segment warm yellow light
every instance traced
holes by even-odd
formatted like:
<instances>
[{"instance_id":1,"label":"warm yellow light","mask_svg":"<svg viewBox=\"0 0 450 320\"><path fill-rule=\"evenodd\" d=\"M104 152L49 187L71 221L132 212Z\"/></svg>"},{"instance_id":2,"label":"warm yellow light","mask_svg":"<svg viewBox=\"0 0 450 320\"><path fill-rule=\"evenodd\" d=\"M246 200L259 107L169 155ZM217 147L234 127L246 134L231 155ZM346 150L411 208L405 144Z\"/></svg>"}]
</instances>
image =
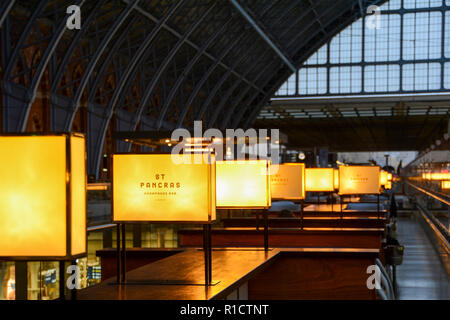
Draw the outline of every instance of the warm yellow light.
<instances>
[{"instance_id":1,"label":"warm yellow light","mask_svg":"<svg viewBox=\"0 0 450 320\"><path fill-rule=\"evenodd\" d=\"M429 177L429 180L433 180L437 181L444 180L450 180L450 173L431 173Z\"/></svg>"},{"instance_id":2,"label":"warm yellow light","mask_svg":"<svg viewBox=\"0 0 450 320\"><path fill-rule=\"evenodd\" d=\"M224 208L267 208L271 206L270 181L269 171L270 161L266 160L256 160L238 161L216 161L216 183L217 207Z\"/></svg>"},{"instance_id":3,"label":"warm yellow light","mask_svg":"<svg viewBox=\"0 0 450 320\"><path fill-rule=\"evenodd\" d=\"M380 174L380 183L383 187L384 186L388 183L388 172L384 171L381 171Z\"/></svg>"},{"instance_id":4,"label":"warm yellow light","mask_svg":"<svg viewBox=\"0 0 450 320\"><path fill-rule=\"evenodd\" d=\"M305 179L305 187L306 191L315 192L323 192L334 191L334 168L306 168Z\"/></svg>"},{"instance_id":5,"label":"warm yellow light","mask_svg":"<svg viewBox=\"0 0 450 320\"><path fill-rule=\"evenodd\" d=\"M209 222L216 219L215 202L215 166L210 164L201 157L194 159L195 155L184 155L191 160L186 163L177 164L173 162L171 154L114 154L113 159L113 182L112 186L113 194L112 198L113 204L113 221L118 222L131 221L142 222L166 222L170 221L177 222Z\"/></svg>"},{"instance_id":6,"label":"warm yellow light","mask_svg":"<svg viewBox=\"0 0 450 320\"><path fill-rule=\"evenodd\" d=\"M392 182L390 181L388 181L384 187L388 190L388 189L392 189Z\"/></svg>"},{"instance_id":7,"label":"warm yellow light","mask_svg":"<svg viewBox=\"0 0 450 320\"><path fill-rule=\"evenodd\" d=\"M73 134L66 135L5 136L0 136L0 235L0 257L6 257L14 259L37 259L41 260L52 259L68 259L72 257L84 255L86 251L86 195L85 140L83 136Z\"/></svg>"},{"instance_id":8,"label":"warm yellow light","mask_svg":"<svg viewBox=\"0 0 450 320\"><path fill-rule=\"evenodd\" d=\"M387 179L388 181L392 181L392 174L390 173L387 174Z\"/></svg>"},{"instance_id":9,"label":"warm yellow light","mask_svg":"<svg viewBox=\"0 0 450 320\"><path fill-rule=\"evenodd\" d=\"M299 200L305 198L305 188L304 184L305 174L305 165L302 163L286 163L288 164L274 165L271 166L271 174L270 178L271 182L270 190L272 199Z\"/></svg>"},{"instance_id":10,"label":"warm yellow light","mask_svg":"<svg viewBox=\"0 0 450 320\"><path fill-rule=\"evenodd\" d=\"M338 169L334 169L333 171L334 175L334 188L336 191L339 187L339 171Z\"/></svg>"},{"instance_id":11,"label":"warm yellow light","mask_svg":"<svg viewBox=\"0 0 450 320\"><path fill-rule=\"evenodd\" d=\"M89 183L87 186L87 190L90 191L104 191L108 190L109 184L110 183Z\"/></svg>"},{"instance_id":12,"label":"warm yellow light","mask_svg":"<svg viewBox=\"0 0 450 320\"><path fill-rule=\"evenodd\" d=\"M356 194L380 194L380 166L340 166L339 169L339 179L340 183L339 190L339 194L343 195L347 194L351 195Z\"/></svg>"},{"instance_id":13,"label":"warm yellow light","mask_svg":"<svg viewBox=\"0 0 450 320\"><path fill-rule=\"evenodd\" d=\"M450 180L448 181L443 181L441 182L441 186L443 190L449 190L450 188Z\"/></svg>"}]
</instances>

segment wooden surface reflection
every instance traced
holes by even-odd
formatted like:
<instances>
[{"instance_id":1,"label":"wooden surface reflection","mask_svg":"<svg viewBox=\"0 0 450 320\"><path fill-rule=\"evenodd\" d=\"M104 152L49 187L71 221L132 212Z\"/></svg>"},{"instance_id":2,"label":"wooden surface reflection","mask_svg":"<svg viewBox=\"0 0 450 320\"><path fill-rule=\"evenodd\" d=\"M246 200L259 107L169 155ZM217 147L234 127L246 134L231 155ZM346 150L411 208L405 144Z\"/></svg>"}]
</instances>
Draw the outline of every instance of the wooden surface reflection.
<instances>
[{"instance_id":1,"label":"wooden surface reflection","mask_svg":"<svg viewBox=\"0 0 450 320\"><path fill-rule=\"evenodd\" d=\"M288 256L298 258L317 259L318 263L326 259L337 257L341 259L352 259L355 268L362 272L367 267L354 259L360 257L365 261L372 261L379 254L379 250L371 249L318 248L273 249L267 252L259 249L249 248L245 249L239 248L229 248L225 250L212 250L213 281L220 281L216 285L208 287L201 285L158 285L138 284L118 285L114 284L114 277L98 285L79 291L77 297L81 300L96 300L100 299L117 300L152 300L156 299L169 300L193 300L224 299L234 290L252 279L256 279L257 275L263 275L265 270L278 262L283 262L282 257ZM189 249L183 252L136 269L127 273L127 280L134 283L152 280L159 280L163 281L172 280L184 281L198 284L203 283L204 275L203 251L196 249ZM365 282L357 285L364 286ZM272 285L277 286L272 280Z\"/></svg>"}]
</instances>

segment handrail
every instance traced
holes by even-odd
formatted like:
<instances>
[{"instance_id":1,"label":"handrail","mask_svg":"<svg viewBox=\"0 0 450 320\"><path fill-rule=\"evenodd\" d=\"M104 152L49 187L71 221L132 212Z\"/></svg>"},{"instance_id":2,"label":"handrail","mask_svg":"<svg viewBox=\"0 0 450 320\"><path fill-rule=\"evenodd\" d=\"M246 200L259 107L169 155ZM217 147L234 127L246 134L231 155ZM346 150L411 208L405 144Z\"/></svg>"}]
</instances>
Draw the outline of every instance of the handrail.
<instances>
[{"instance_id":1,"label":"handrail","mask_svg":"<svg viewBox=\"0 0 450 320\"><path fill-rule=\"evenodd\" d=\"M377 257L376 260L376 264L380 270L381 272L381 279L388 292L387 291L387 296L388 300L395 300L395 295L393 287L388 274L380 260Z\"/></svg>"},{"instance_id":2,"label":"handrail","mask_svg":"<svg viewBox=\"0 0 450 320\"><path fill-rule=\"evenodd\" d=\"M421 192L426 194L443 203L447 205L450 205L450 199L444 198L431 191L429 191L423 188L417 186L408 181L405 181L407 184Z\"/></svg>"},{"instance_id":3,"label":"handrail","mask_svg":"<svg viewBox=\"0 0 450 320\"><path fill-rule=\"evenodd\" d=\"M112 228L117 226L117 224L104 224L102 225L92 226L87 228L87 232L93 232L102 230Z\"/></svg>"},{"instance_id":4,"label":"handrail","mask_svg":"<svg viewBox=\"0 0 450 320\"><path fill-rule=\"evenodd\" d=\"M422 216L427 223L434 232L437 237L438 237L447 253L450 253L450 245L448 241L441 231L439 227L438 229L431 219L429 219L428 215L429 215L427 211L423 209L419 204L418 206L419 210Z\"/></svg>"}]
</instances>

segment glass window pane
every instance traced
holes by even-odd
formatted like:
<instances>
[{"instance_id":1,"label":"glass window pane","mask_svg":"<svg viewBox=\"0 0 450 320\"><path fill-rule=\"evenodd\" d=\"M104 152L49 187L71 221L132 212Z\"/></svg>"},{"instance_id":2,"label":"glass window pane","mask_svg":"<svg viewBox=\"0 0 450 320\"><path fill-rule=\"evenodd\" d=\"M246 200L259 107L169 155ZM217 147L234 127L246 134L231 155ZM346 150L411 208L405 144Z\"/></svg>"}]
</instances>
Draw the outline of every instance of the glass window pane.
<instances>
[{"instance_id":1,"label":"glass window pane","mask_svg":"<svg viewBox=\"0 0 450 320\"><path fill-rule=\"evenodd\" d=\"M367 62L382 61L395 61L400 59L400 15L396 14L390 15L380 15L380 28L371 28L369 24L369 17L366 18L365 39L365 59Z\"/></svg>"},{"instance_id":2,"label":"glass window pane","mask_svg":"<svg viewBox=\"0 0 450 320\"><path fill-rule=\"evenodd\" d=\"M445 51L445 57L450 58L450 11L446 11L445 16ZM450 2L450 0L448 1ZM450 3L448 4L450 5Z\"/></svg>"},{"instance_id":3,"label":"glass window pane","mask_svg":"<svg viewBox=\"0 0 450 320\"><path fill-rule=\"evenodd\" d=\"M450 62L446 62L444 66L444 75L445 73L444 82L444 86L446 89L450 89Z\"/></svg>"},{"instance_id":4,"label":"glass window pane","mask_svg":"<svg viewBox=\"0 0 450 320\"><path fill-rule=\"evenodd\" d=\"M362 57L362 21L363 20L359 19L348 27L342 31L331 40L330 49L330 63L347 63L354 62L352 63L360 62Z\"/></svg>"},{"instance_id":5,"label":"glass window pane","mask_svg":"<svg viewBox=\"0 0 450 320\"><path fill-rule=\"evenodd\" d=\"M401 0L391 0L387 2L380 6L380 8L382 11L387 10L397 10L401 8Z\"/></svg>"},{"instance_id":6,"label":"glass window pane","mask_svg":"<svg viewBox=\"0 0 450 320\"><path fill-rule=\"evenodd\" d=\"M372 92L391 92L399 90L399 77L400 69L398 65L370 65L365 68L365 91L369 93Z\"/></svg>"},{"instance_id":7,"label":"glass window pane","mask_svg":"<svg viewBox=\"0 0 450 320\"><path fill-rule=\"evenodd\" d=\"M403 16L403 57L405 60L424 59L435 59L441 57L441 41L442 19L442 14L439 12L422 12L418 13L408 13Z\"/></svg>"},{"instance_id":8,"label":"glass window pane","mask_svg":"<svg viewBox=\"0 0 450 320\"><path fill-rule=\"evenodd\" d=\"M442 0L405 0L404 3L404 8L407 9L423 8L434 7L440 7L442 4Z\"/></svg>"},{"instance_id":9,"label":"glass window pane","mask_svg":"<svg viewBox=\"0 0 450 320\"><path fill-rule=\"evenodd\" d=\"M438 90L441 86L441 63L416 63L414 64L405 64L403 67L403 90L408 91Z\"/></svg>"}]
</instances>

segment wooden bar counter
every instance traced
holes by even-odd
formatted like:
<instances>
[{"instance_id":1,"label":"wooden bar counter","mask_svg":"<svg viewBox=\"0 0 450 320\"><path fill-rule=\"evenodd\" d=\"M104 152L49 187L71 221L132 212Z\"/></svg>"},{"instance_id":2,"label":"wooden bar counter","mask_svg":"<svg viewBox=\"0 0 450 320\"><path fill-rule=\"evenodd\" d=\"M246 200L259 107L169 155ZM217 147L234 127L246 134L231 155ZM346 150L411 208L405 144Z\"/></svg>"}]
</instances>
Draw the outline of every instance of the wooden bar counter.
<instances>
[{"instance_id":1,"label":"wooden bar counter","mask_svg":"<svg viewBox=\"0 0 450 320\"><path fill-rule=\"evenodd\" d=\"M307 216L302 219L295 217L269 217L268 220L269 227L278 228L299 228L303 222L303 227L312 228L336 228L340 227L345 228L384 228L386 224L386 218L366 217L351 217L325 216L315 217ZM256 217L238 217L234 218L224 218L220 220L225 228L247 227L251 228L262 227L264 222L262 218L257 219Z\"/></svg>"},{"instance_id":2,"label":"wooden bar counter","mask_svg":"<svg viewBox=\"0 0 450 320\"><path fill-rule=\"evenodd\" d=\"M363 248L380 249L384 232L384 228L305 228L301 230L298 228L269 228L269 247L316 247L339 248ZM264 242L263 229L247 228L212 228L212 247L264 247ZM203 242L203 230L199 228L192 228L188 229L179 229L178 234L181 247L201 247Z\"/></svg>"},{"instance_id":3,"label":"wooden bar counter","mask_svg":"<svg viewBox=\"0 0 450 320\"><path fill-rule=\"evenodd\" d=\"M380 203L380 208L379 213L376 209L376 204L371 204L370 208L364 208L352 209L351 210L352 206L364 205L359 203L343 203L342 206L342 217L370 217L381 218L386 217L387 211L388 210L384 209ZM341 204L309 204L304 209L304 216L306 217L310 216L314 217L321 216L341 216Z\"/></svg>"},{"instance_id":4,"label":"wooden bar counter","mask_svg":"<svg viewBox=\"0 0 450 320\"><path fill-rule=\"evenodd\" d=\"M253 248L229 248L225 249L214 249L212 254L213 282L219 283L208 287L204 287L204 265L203 252L199 249L190 249L128 272L126 285L114 284L115 278L111 278L99 284L76 292L78 300L99 300L103 299L114 300L172 300L249 299L375 299L375 292L366 288L366 268L373 263L380 252L375 249L311 248L271 249L267 252ZM155 284L151 281L164 281L168 284Z\"/></svg>"}]
</instances>

